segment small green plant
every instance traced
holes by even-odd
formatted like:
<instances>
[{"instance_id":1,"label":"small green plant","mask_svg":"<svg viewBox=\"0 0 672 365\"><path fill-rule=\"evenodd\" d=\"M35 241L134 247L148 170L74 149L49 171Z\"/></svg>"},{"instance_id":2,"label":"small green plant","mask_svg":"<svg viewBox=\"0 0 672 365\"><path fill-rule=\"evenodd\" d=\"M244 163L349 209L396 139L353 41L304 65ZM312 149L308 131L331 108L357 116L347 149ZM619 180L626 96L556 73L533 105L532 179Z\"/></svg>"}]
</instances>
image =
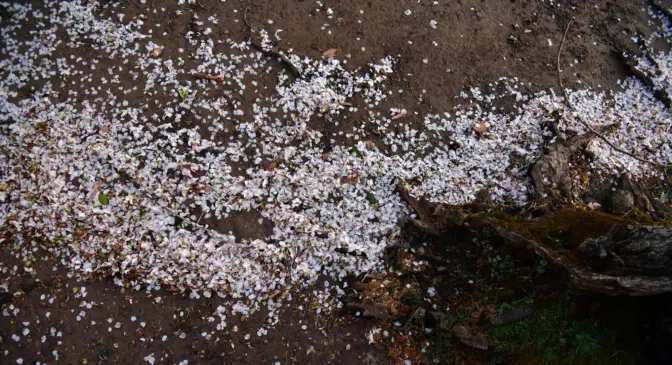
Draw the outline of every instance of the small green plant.
<instances>
[{"instance_id":1,"label":"small green plant","mask_svg":"<svg viewBox=\"0 0 672 365\"><path fill-rule=\"evenodd\" d=\"M401 299L403 304L408 305L413 310L417 309L418 308L422 305L422 298L416 293L408 293L403 295Z\"/></svg>"},{"instance_id":2,"label":"small green plant","mask_svg":"<svg viewBox=\"0 0 672 365\"><path fill-rule=\"evenodd\" d=\"M451 352L453 346L451 342L451 334L446 331L440 330L435 332L431 338L431 357L435 363L452 364L454 363Z\"/></svg>"},{"instance_id":3,"label":"small green plant","mask_svg":"<svg viewBox=\"0 0 672 365\"><path fill-rule=\"evenodd\" d=\"M526 358L534 359L538 364L584 364L596 365L629 364L634 363L629 348L624 348L623 344L615 339L615 328L607 328L604 323L593 320L571 318L567 309L568 303L566 298L549 304L539 309L533 316L521 321L495 327L488 332L489 344L499 352L508 353L525 354ZM500 314L505 310L516 307L518 302L501 304L497 309ZM523 299L531 301L529 297Z\"/></svg>"},{"instance_id":4,"label":"small green plant","mask_svg":"<svg viewBox=\"0 0 672 365\"><path fill-rule=\"evenodd\" d=\"M563 342L567 343L570 347L569 356L571 358L590 356L602 348L599 342L598 330L596 324L588 324L580 322L574 322L567 331L567 335Z\"/></svg>"},{"instance_id":5,"label":"small green plant","mask_svg":"<svg viewBox=\"0 0 672 365\"><path fill-rule=\"evenodd\" d=\"M506 278L516 271L516 263L513 257L502 252L491 245L487 243L483 245L483 251L486 256L491 269L491 277L498 279L502 279Z\"/></svg>"}]
</instances>

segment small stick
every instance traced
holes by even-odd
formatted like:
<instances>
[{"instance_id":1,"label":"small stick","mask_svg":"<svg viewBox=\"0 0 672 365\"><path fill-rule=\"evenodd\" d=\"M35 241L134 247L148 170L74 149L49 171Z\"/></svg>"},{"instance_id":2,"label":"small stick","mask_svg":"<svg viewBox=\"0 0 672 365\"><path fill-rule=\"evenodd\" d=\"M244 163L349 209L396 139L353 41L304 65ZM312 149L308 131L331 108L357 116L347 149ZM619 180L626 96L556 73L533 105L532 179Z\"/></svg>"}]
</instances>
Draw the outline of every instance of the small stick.
<instances>
[{"instance_id":1,"label":"small stick","mask_svg":"<svg viewBox=\"0 0 672 365\"><path fill-rule=\"evenodd\" d=\"M224 80L224 76L221 75L217 76L206 74L198 73L194 73L193 76L200 79L204 79L208 80L217 81L218 83L222 83Z\"/></svg>"},{"instance_id":2,"label":"small stick","mask_svg":"<svg viewBox=\"0 0 672 365\"><path fill-rule=\"evenodd\" d=\"M274 49L266 50L257 43L253 41L252 36L253 31L257 31L256 30L247 19L247 14L249 7L247 7L244 12L244 21L248 28L249 33L248 40L253 47L265 55L278 59L280 63L285 65L293 75L295 79L301 79L302 77L301 73L298 69L289 59L282 51L277 51Z\"/></svg>"},{"instance_id":3,"label":"small stick","mask_svg":"<svg viewBox=\"0 0 672 365\"><path fill-rule=\"evenodd\" d=\"M250 23L247 18L247 13L249 9L249 7L246 7L244 13L244 21L248 27L250 29L254 29Z\"/></svg>"},{"instance_id":4,"label":"small stick","mask_svg":"<svg viewBox=\"0 0 672 365\"><path fill-rule=\"evenodd\" d=\"M629 156L641 162L664 168L669 168L671 165L662 164L642 158L620 148L610 141L602 134L597 131L588 123L582 118L581 114L577 112L571 101L563 84L561 74L560 63L560 59L563 47L570 27L575 18L572 18L568 24L565 31L557 53L557 68L558 82L567 105L571 110L575 112L576 116L579 120L589 131L597 136L610 146L610 147L616 151Z\"/></svg>"}]
</instances>

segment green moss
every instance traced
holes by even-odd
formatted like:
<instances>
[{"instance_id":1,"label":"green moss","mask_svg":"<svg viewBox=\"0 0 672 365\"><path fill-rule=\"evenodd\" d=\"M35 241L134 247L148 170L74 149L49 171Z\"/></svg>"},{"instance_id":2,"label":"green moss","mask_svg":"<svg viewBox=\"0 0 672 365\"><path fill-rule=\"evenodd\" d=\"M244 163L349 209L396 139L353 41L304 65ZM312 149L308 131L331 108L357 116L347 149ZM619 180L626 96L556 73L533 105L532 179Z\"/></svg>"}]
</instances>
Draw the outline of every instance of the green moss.
<instances>
[{"instance_id":1,"label":"green moss","mask_svg":"<svg viewBox=\"0 0 672 365\"><path fill-rule=\"evenodd\" d=\"M662 219L658 221L654 220L650 215L637 209L633 209L623 216L624 220L634 223L643 224L643 225L664 226L672 229L672 218Z\"/></svg>"},{"instance_id":2,"label":"green moss","mask_svg":"<svg viewBox=\"0 0 672 365\"><path fill-rule=\"evenodd\" d=\"M617 223L635 223L634 221L599 212L572 208L561 209L537 219L527 220L518 216L513 216L502 213L492 213L487 217L497 222L504 229L518 233L552 248L557 251L575 248L589 238L596 238L606 233Z\"/></svg>"},{"instance_id":3,"label":"green moss","mask_svg":"<svg viewBox=\"0 0 672 365\"><path fill-rule=\"evenodd\" d=\"M620 341L617 342L616 335L620 332L612 324L595 319L575 319L570 316L567 309L568 303L566 298L549 304L541 308L531 317L522 321L496 327L488 332L489 344L497 351L520 355L519 364L585 364L590 365L635 364L635 353Z\"/></svg>"}]
</instances>

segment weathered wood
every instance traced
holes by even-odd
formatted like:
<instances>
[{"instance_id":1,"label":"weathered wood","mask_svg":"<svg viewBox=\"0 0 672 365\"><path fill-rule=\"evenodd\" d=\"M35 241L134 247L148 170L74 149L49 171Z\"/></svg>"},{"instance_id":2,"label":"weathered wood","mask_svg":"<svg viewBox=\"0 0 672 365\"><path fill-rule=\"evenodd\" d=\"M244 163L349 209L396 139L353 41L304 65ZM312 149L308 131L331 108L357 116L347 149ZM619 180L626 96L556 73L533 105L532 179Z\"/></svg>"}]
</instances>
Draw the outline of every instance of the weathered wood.
<instances>
[{"instance_id":1,"label":"weathered wood","mask_svg":"<svg viewBox=\"0 0 672 365\"><path fill-rule=\"evenodd\" d=\"M557 135L556 141L546 147L545 153L534 162L530 168L530 174L535 188L537 200L560 206L565 205L573 200L572 191L572 182L569 171L571 157L582 147L596 137L595 133L589 132L584 134L566 139L566 140ZM608 125L600 128L597 132L603 134L616 126L614 125Z\"/></svg>"},{"instance_id":2,"label":"weathered wood","mask_svg":"<svg viewBox=\"0 0 672 365\"><path fill-rule=\"evenodd\" d=\"M606 235L592 240L588 240L579 247L587 264L596 271L618 275L625 273L635 273L654 276L672 276L672 229L664 227L648 226L625 226L619 225Z\"/></svg>"}]
</instances>

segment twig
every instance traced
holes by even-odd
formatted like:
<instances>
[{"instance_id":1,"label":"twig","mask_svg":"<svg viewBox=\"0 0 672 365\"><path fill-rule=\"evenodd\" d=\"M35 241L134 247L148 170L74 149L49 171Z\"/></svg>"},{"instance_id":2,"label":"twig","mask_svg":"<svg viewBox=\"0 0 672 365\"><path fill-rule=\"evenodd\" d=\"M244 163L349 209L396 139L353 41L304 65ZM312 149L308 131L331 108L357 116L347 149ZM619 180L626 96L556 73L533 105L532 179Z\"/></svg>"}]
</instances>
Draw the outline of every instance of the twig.
<instances>
[{"instance_id":1,"label":"twig","mask_svg":"<svg viewBox=\"0 0 672 365\"><path fill-rule=\"evenodd\" d=\"M561 53L570 27L574 19L572 18L568 23L557 53L557 72L558 82L563 94L567 106L572 110L579 121L592 133L597 136L610 146L613 150L629 156L641 162L664 168L669 168L671 165L662 164L639 157L617 146L609 140L601 133L597 131L588 123L587 123L573 105L562 82L560 63Z\"/></svg>"},{"instance_id":2,"label":"twig","mask_svg":"<svg viewBox=\"0 0 672 365\"><path fill-rule=\"evenodd\" d=\"M625 266L626 264L623 259L616 254L613 250L609 249L608 248L607 253L613 256L621 265Z\"/></svg>"},{"instance_id":3,"label":"twig","mask_svg":"<svg viewBox=\"0 0 672 365\"><path fill-rule=\"evenodd\" d=\"M267 56L278 59L280 63L285 65L293 75L295 79L301 79L302 77L301 73L298 69L289 59L283 52L273 49L267 50L257 43L252 39L252 33L256 30L247 19L247 13L250 7L247 7L244 12L244 21L248 28L248 42L256 49Z\"/></svg>"},{"instance_id":4,"label":"twig","mask_svg":"<svg viewBox=\"0 0 672 365\"><path fill-rule=\"evenodd\" d=\"M249 9L249 7L246 7L244 13L244 21L246 25L247 25L249 29L253 29L252 25L250 23L247 18L247 13Z\"/></svg>"},{"instance_id":5,"label":"twig","mask_svg":"<svg viewBox=\"0 0 672 365\"><path fill-rule=\"evenodd\" d=\"M199 73L194 73L193 76L200 79L203 79L215 81L219 83L222 83L224 80L224 76L220 75L216 76L212 75Z\"/></svg>"},{"instance_id":6,"label":"twig","mask_svg":"<svg viewBox=\"0 0 672 365\"><path fill-rule=\"evenodd\" d=\"M414 318L415 318L417 314L422 308L417 308L412 314L405 325L403 330L406 331Z\"/></svg>"}]
</instances>

